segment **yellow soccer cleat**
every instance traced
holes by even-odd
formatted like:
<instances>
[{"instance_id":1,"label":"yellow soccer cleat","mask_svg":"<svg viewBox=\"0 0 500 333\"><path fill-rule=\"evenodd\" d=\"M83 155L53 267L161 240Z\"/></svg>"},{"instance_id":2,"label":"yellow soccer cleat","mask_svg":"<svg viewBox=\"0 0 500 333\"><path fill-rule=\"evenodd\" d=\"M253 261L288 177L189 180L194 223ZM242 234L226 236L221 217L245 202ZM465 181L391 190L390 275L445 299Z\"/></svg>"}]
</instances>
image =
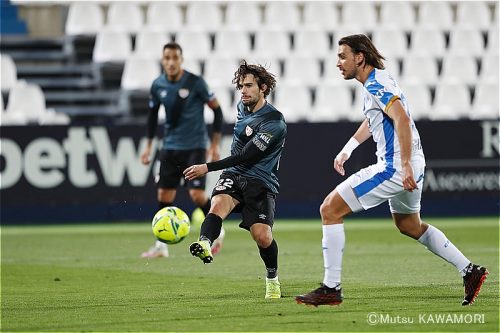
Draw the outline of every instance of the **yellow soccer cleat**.
<instances>
[{"instance_id":1,"label":"yellow soccer cleat","mask_svg":"<svg viewBox=\"0 0 500 333\"><path fill-rule=\"evenodd\" d=\"M278 279L278 277L276 277L272 279L266 278L266 292L265 299L276 299L281 298L281 292L280 283Z\"/></svg>"},{"instance_id":2,"label":"yellow soccer cleat","mask_svg":"<svg viewBox=\"0 0 500 333\"><path fill-rule=\"evenodd\" d=\"M211 251L211 247L208 241L204 240L200 240L195 242L190 245L190 251L192 255L197 257L201 259L204 263L204 264L208 264L212 262L213 260L213 256Z\"/></svg>"}]
</instances>

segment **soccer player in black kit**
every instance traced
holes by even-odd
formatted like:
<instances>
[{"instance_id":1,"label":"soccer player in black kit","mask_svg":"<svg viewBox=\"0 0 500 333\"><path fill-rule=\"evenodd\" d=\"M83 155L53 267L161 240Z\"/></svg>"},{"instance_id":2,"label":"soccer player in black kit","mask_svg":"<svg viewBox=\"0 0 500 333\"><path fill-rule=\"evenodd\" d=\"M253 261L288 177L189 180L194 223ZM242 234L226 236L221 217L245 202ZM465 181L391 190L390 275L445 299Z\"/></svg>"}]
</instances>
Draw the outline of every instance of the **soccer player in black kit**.
<instances>
[{"instance_id":1,"label":"soccer player in black kit","mask_svg":"<svg viewBox=\"0 0 500 333\"><path fill-rule=\"evenodd\" d=\"M241 93L241 100L236 108L238 112L231 149L231 156L218 161L190 166L184 171L185 179L192 180L204 175L208 172L224 169L212 193L211 207L201 227L199 240L190 245L191 255L198 257L206 264L213 262L211 245L220 233L222 222L232 211L240 212L242 216L241 228L248 230L259 248L259 252L266 268L266 299L281 298L280 283L278 279L278 246L273 237L272 230L275 208L275 198L279 190L277 171L287 132L287 128L283 115L265 99L276 86L275 76L259 65L247 64L244 60L236 71L232 82Z\"/></svg>"}]
</instances>

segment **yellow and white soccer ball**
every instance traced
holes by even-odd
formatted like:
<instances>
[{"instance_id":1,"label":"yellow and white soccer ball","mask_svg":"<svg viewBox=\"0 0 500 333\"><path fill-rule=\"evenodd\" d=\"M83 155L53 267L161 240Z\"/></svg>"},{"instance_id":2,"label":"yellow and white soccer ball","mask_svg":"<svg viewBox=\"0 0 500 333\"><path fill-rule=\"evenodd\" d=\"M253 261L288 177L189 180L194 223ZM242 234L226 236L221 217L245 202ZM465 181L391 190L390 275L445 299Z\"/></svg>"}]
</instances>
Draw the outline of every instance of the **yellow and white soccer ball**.
<instances>
[{"instance_id":1,"label":"yellow and white soccer ball","mask_svg":"<svg viewBox=\"0 0 500 333\"><path fill-rule=\"evenodd\" d=\"M154 234L159 241L169 244L176 244L183 240L190 232L190 221L188 215L178 207L171 206L163 208L156 213L152 221L152 229Z\"/></svg>"}]
</instances>

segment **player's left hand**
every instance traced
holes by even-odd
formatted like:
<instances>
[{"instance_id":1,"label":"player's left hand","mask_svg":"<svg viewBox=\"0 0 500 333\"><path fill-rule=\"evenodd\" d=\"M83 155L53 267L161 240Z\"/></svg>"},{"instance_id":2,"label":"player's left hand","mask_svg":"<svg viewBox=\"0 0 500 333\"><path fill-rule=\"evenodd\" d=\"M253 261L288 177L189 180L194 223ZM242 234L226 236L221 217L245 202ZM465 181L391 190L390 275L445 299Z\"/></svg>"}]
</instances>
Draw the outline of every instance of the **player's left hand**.
<instances>
[{"instance_id":1,"label":"player's left hand","mask_svg":"<svg viewBox=\"0 0 500 333\"><path fill-rule=\"evenodd\" d=\"M403 188L408 191L411 192L416 189L418 188L418 186L414 178L413 170L412 165L408 164L403 166Z\"/></svg>"},{"instance_id":2,"label":"player's left hand","mask_svg":"<svg viewBox=\"0 0 500 333\"><path fill-rule=\"evenodd\" d=\"M183 173L185 177L185 179L190 180L200 177L204 175L208 172L208 168L206 164L200 164L198 165L194 165L187 168L183 171Z\"/></svg>"}]
</instances>

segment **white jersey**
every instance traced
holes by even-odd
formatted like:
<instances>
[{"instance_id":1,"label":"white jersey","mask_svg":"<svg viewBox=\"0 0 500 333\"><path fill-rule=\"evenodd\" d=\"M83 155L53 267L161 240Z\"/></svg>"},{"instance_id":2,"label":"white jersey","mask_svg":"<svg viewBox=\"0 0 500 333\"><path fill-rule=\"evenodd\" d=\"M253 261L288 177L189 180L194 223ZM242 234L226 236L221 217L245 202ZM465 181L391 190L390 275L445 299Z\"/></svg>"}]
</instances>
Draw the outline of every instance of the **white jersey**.
<instances>
[{"instance_id":1,"label":"white jersey","mask_svg":"<svg viewBox=\"0 0 500 333\"><path fill-rule=\"evenodd\" d=\"M387 110L394 101L399 99L403 105L406 112L410 118L412 134L412 160L424 160L419 133L410 114L408 103L402 91L394 79L386 70L374 69L370 74L363 87L364 108L363 112L369 123L369 128L373 138L377 145L377 149L376 154L379 160L384 161L388 169L401 170L400 144L395 130L393 120L386 113Z\"/></svg>"}]
</instances>

